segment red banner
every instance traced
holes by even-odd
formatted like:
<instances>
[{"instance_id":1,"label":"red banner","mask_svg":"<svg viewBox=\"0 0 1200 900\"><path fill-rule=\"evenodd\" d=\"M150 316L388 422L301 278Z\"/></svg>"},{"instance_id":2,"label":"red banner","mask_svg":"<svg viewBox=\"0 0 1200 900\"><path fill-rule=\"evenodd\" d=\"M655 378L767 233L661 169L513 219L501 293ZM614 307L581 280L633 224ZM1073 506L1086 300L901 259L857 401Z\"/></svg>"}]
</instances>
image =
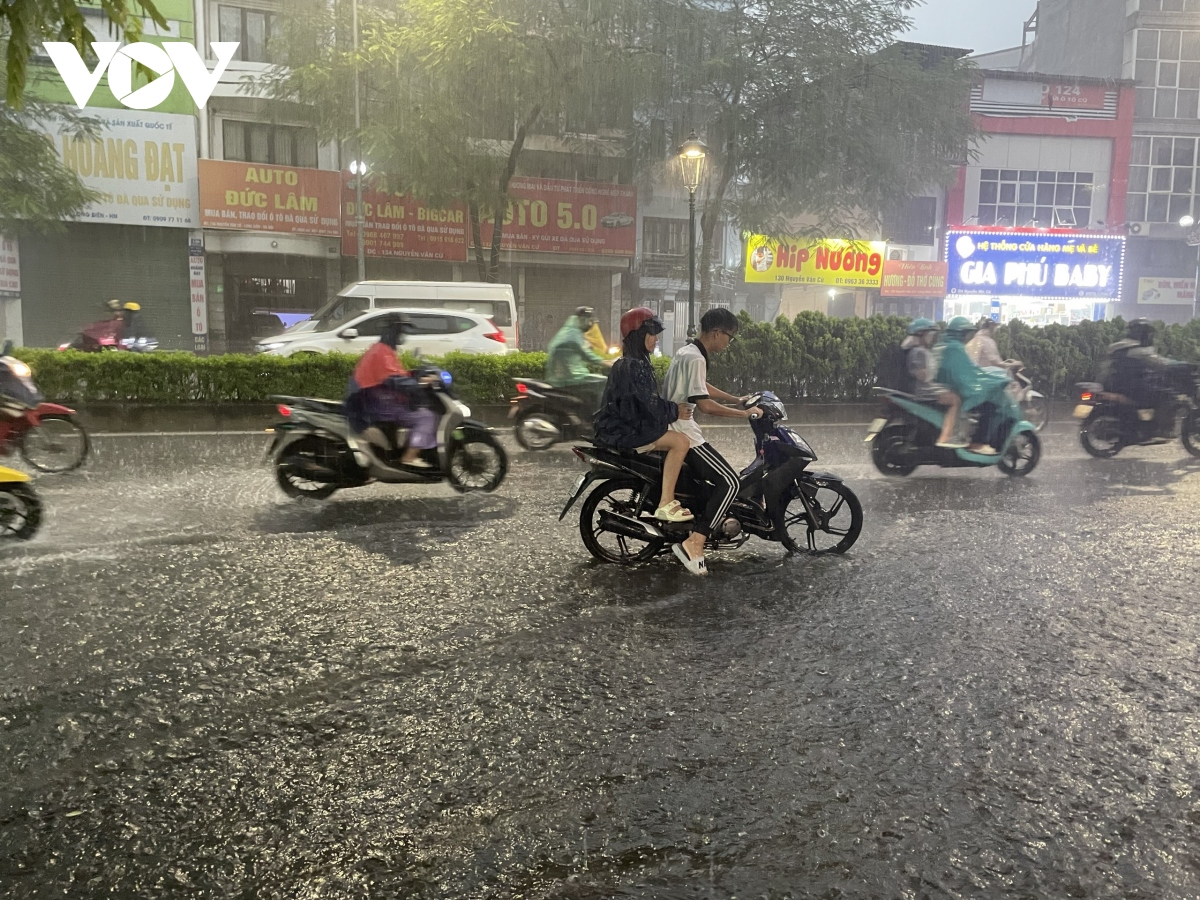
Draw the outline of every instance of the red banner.
<instances>
[{"instance_id":1,"label":"red banner","mask_svg":"<svg viewBox=\"0 0 1200 900\"><path fill-rule=\"evenodd\" d=\"M510 185L511 201L505 219L501 247L512 250L632 257L636 251L637 188L630 185L528 178L514 178ZM481 238L484 245L489 247L493 229L489 223L483 223Z\"/></svg>"},{"instance_id":2,"label":"red banner","mask_svg":"<svg viewBox=\"0 0 1200 900\"><path fill-rule=\"evenodd\" d=\"M947 296L947 286L948 266L947 262L916 262L889 260L884 263L881 297L930 298L942 299Z\"/></svg>"},{"instance_id":3,"label":"red banner","mask_svg":"<svg viewBox=\"0 0 1200 900\"><path fill-rule=\"evenodd\" d=\"M468 220L465 206L456 204L444 209L432 207L411 197L366 189L363 194L364 210L364 251L368 257L391 257L461 262L466 260ZM343 237L342 254L349 256L357 256L357 231L355 217L355 193L352 176L345 172L342 191Z\"/></svg>"}]
</instances>

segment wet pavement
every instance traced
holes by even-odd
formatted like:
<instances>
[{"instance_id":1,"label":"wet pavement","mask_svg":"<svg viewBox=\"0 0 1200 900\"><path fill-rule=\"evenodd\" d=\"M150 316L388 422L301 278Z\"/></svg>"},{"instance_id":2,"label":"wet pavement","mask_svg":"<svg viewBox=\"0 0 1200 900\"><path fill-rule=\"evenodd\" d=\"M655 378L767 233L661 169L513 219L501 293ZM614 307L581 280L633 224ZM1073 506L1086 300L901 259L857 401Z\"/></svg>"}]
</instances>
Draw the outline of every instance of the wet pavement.
<instances>
[{"instance_id":1,"label":"wet pavement","mask_svg":"<svg viewBox=\"0 0 1200 900\"><path fill-rule=\"evenodd\" d=\"M259 462L261 436L100 437L95 460L81 474L38 481L52 513L40 538L0 551L0 897L479 898L1191 898L1200 895L1200 522L1200 467L1177 445L1133 450L1110 462L1086 459L1069 429L1051 427L1041 468L1027 480L1007 480L996 471L922 472L906 480L884 480L867 463L859 427L806 428L825 468L845 475L862 499L867 521L859 546L846 558L793 558L760 541L714 561L709 581L689 580L671 559L632 572L594 565L559 508L580 468L568 451L514 455L509 480L497 495L461 497L444 488L368 487L315 506L284 500ZM748 431L721 429L716 442L737 464L749 457Z\"/></svg>"}]
</instances>

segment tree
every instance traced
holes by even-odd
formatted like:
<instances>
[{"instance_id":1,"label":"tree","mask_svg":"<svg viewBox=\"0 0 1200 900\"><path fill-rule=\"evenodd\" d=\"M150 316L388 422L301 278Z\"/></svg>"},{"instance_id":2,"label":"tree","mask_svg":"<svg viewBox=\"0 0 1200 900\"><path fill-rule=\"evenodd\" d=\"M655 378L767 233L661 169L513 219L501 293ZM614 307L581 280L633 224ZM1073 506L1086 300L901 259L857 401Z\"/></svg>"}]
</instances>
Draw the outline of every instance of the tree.
<instances>
[{"instance_id":1,"label":"tree","mask_svg":"<svg viewBox=\"0 0 1200 900\"><path fill-rule=\"evenodd\" d=\"M480 280L496 281L512 179L519 173L533 134L565 139L579 155L612 151L612 143L594 137L601 128L631 127L642 54L635 52L638 0L409 0L403 3L376 0L360 3L361 45L357 52L351 47L348 2L312 5L305 16L296 16L285 37L290 68L276 75L269 91L274 97L312 105L322 134L343 141L360 142L375 172L391 191L409 192L429 202L466 202ZM354 128L354 72L359 74L364 113L362 130ZM489 246L483 246L483 225L491 222Z\"/></svg>"},{"instance_id":2,"label":"tree","mask_svg":"<svg viewBox=\"0 0 1200 900\"><path fill-rule=\"evenodd\" d=\"M4 0L0 5L0 34L6 41L6 97L8 105L14 109L21 106L25 89L29 59L33 46L47 40L66 41L74 44L82 54L96 38L87 27L78 3L68 0ZM148 17L164 29L168 24L152 0L100 0L99 4L105 15L133 41L141 39L143 18Z\"/></svg>"},{"instance_id":3,"label":"tree","mask_svg":"<svg viewBox=\"0 0 1200 900\"><path fill-rule=\"evenodd\" d=\"M658 0L650 7L656 46L665 61L655 116L674 124L678 138L694 128L707 138L712 160L701 220L701 295L707 301L711 286L710 262L716 225L727 211L745 228L770 233L792 233L798 216L812 216L828 234L856 237L885 211L934 184L947 181L955 165L965 159L974 128L969 113L970 66L954 54L893 40L909 24L906 14L918 0Z\"/></svg>"},{"instance_id":4,"label":"tree","mask_svg":"<svg viewBox=\"0 0 1200 900\"><path fill-rule=\"evenodd\" d=\"M90 134L90 122L76 114L74 110L63 110L59 105L28 101L19 109L0 104L0 233L18 233L23 230L49 231L62 229L61 220L76 216L100 196L84 186L74 172L62 165L52 141L35 126L38 121L58 117L77 133Z\"/></svg>"}]
</instances>

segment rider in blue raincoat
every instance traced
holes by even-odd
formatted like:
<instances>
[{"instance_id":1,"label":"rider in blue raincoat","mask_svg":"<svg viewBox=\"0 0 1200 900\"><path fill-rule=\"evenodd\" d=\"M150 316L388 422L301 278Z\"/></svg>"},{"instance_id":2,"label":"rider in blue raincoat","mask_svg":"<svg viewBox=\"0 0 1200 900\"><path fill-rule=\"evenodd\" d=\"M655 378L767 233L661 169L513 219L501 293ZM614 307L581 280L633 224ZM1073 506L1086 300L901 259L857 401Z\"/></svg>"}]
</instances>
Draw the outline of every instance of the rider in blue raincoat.
<instances>
[{"instance_id":1,"label":"rider in blue raincoat","mask_svg":"<svg viewBox=\"0 0 1200 900\"><path fill-rule=\"evenodd\" d=\"M1008 390L1010 380L1005 372L995 369L983 369L971 361L965 346L977 329L968 317L958 316L950 320L939 343L940 353L940 366L936 380L961 398L963 414L978 408L981 415L979 426L967 451L984 455L996 455L1011 422L1019 420L1020 414Z\"/></svg>"}]
</instances>

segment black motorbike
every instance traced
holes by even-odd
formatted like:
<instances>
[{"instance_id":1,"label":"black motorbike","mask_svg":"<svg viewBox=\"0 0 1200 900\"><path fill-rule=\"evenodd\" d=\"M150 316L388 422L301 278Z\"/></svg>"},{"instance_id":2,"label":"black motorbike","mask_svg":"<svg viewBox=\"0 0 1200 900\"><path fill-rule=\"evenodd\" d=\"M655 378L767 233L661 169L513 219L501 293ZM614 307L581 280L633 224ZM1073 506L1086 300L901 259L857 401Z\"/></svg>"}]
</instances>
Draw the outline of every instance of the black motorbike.
<instances>
[{"instance_id":1,"label":"black motorbike","mask_svg":"<svg viewBox=\"0 0 1200 900\"><path fill-rule=\"evenodd\" d=\"M509 416L514 422L514 436L522 447L530 451L544 451L558 443L590 439L593 432L592 417L596 411L593 404L573 393L538 380L525 378L513 378L517 393L511 400Z\"/></svg>"},{"instance_id":2,"label":"black motorbike","mask_svg":"<svg viewBox=\"0 0 1200 900\"><path fill-rule=\"evenodd\" d=\"M1167 444L1179 438L1189 454L1200 458L1200 366L1178 363L1171 368L1177 368L1173 394L1165 394L1169 399L1154 408L1146 408L1124 395L1108 391L1099 383L1080 383L1076 385L1080 400L1073 415L1081 420L1080 441L1086 452L1097 458L1113 458L1125 447Z\"/></svg>"},{"instance_id":3,"label":"black motorbike","mask_svg":"<svg viewBox=\"0 0 1200 900\"><path fill-rule=\"evenodd\" d=\"M854 547L863 526L862 506L853 491L836 475L807 471L817 456L809 444L796 432L782 425L788 416L777 396L768 392L751 396L745 408L760 406L764 416L751 421L756 447L756 460L741 473L741 489L725 521L716 525L706 549L712 551L739 549L752 536L782 544L790 553L802 552L802 543L809 552L842 554ZM574 447L575 455L591 469L579 478L561 514L560 522L589 487L596 485L580 509L580 535L589 552L599 561L632 566L671 552L672 545L685 541L692 531L689 524L667 524L653 517L660 494L663 453L622 452L594 445ZM698 479L685 465L675 494L682 504L693 510L703 509L714 486Z\"/></svg>"}]
</instances>

